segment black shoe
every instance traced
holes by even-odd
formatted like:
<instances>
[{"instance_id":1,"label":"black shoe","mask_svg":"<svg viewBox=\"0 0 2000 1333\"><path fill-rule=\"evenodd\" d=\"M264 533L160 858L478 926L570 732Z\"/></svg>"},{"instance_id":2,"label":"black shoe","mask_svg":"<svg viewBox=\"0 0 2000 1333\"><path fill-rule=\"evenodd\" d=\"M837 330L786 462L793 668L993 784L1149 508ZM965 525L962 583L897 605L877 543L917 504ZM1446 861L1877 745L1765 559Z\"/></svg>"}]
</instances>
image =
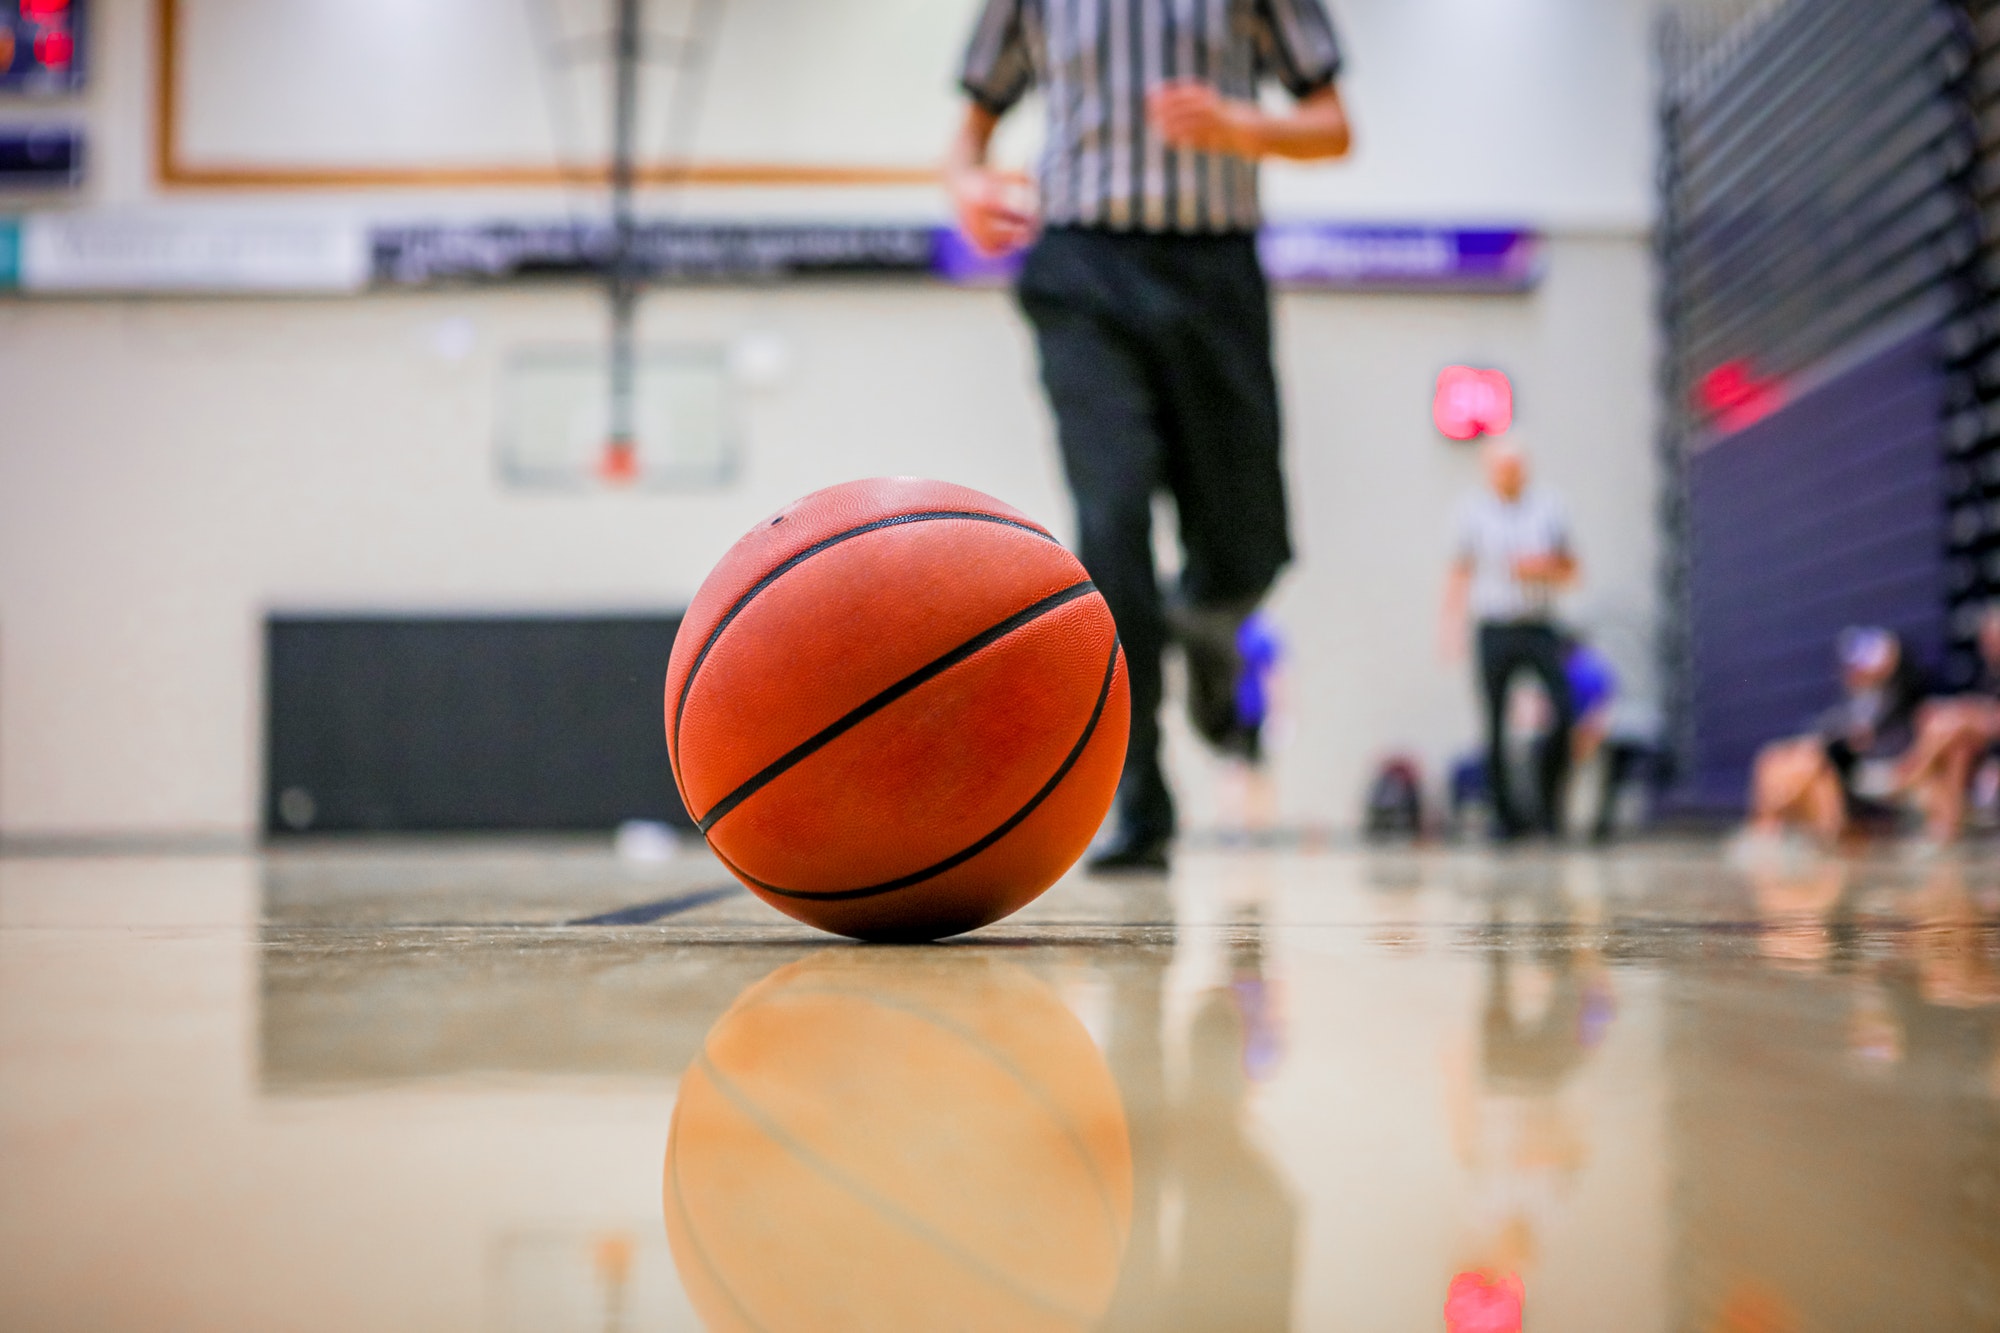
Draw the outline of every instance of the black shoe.
<instances>
[{"instance_id":1,"label":"black shoe","mask_svg":"<svg viewBox=\"0 0 2000 1333\"><path fill-rule=\"evenodd\" d=\"M1168 849L1171 838L1161 835L1142 835L1121 831L1097 853L1088 858L1085 866L1087 873L1105 875L1165 875L1169 869Z\"/></svg>"},{"instance_id":2,"label":"black shoe","mask_svg":"<svg viewBox=\"0 0 2000 1333\"><path fill-rule=\"evenodd\" d=\"M1187 715L1194 730L1212 746L1225 750L1239 725L1236 709L1236 685L1243 666L1235 638L1247 614L1234 608L1215 608L1170 604L1167 609L1168 623L1185 656L1188 681Z\"/></svg>"}]
</instances>

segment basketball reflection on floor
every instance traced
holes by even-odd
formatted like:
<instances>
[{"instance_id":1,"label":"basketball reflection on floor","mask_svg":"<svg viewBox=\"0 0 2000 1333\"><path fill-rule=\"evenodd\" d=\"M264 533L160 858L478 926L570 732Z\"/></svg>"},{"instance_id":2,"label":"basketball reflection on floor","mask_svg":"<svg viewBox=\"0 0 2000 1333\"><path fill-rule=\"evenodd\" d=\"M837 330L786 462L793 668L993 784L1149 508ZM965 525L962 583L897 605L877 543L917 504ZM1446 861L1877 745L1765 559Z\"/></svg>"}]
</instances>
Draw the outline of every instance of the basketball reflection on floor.
<instances>
[{"instance_id":1,"label":"basketball reflection on floor","mask_svg":"<svg viewBox=\"0 0 2000 1333\"><path fill-rule=\"evenodd\" d=\"M1264 970L1261 921L1250 914L1230 932L1228 980L1197 999L1178 1089L1168 1078L1164 991L1174 946L1164 942L1112 951L1036 949L1035 963L1073 979L1079 967L1110 997L1102 1055L1050 986L998 949L967 947L929 955L833 950L779 970L747 991L717 1024L684 1080L668 1147L664 1188L667 1227L683 1282L710 1328L930 1328L945 1310L955 1328L1152 1330L1291 1327L1298 1209L1277 1167L1248 1135L1245 1104L1254 1076L1272 1073L1281 1045Z\"/></svg>"}]
</instances>

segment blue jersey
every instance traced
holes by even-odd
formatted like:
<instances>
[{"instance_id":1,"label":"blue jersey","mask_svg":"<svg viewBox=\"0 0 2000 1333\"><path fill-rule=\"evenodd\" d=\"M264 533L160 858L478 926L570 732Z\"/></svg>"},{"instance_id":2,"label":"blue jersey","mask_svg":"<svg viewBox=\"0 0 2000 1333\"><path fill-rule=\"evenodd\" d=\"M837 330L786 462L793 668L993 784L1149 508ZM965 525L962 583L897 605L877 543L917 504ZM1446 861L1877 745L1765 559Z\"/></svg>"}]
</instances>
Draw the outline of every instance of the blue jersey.
<instances>
[{"instance_id":1,"label":"blue jersey","mask_svg":"<svg viewBox=\"0 0 2000 1333\"><path fill-rule=\"evenodd\" d=\"M1607 658L1586 644L1577 644L1571 650L1565 662L1565 672L1575 716L1586 716L1609 704L1617 690L1617 677Z\"/></svg>"}]
</instances>

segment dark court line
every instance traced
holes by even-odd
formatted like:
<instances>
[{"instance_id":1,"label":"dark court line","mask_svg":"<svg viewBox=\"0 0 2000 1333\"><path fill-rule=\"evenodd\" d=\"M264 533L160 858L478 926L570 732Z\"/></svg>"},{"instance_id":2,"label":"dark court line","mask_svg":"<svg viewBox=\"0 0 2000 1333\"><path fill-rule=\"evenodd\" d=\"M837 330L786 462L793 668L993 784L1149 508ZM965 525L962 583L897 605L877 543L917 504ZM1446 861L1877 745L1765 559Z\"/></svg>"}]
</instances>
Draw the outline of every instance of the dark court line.
<instances>
[{"instance_id":1,"label":"dark court line","mask_svg":"<svg viewBox=\"0 0 2000 1333\"><path fill-rule=\"evenodd\" d=\"M566 926L598 926L647 924L703 906L743 891L734 884L704 889L681 895L560 923Z\"/></svg>"}]
</instances>

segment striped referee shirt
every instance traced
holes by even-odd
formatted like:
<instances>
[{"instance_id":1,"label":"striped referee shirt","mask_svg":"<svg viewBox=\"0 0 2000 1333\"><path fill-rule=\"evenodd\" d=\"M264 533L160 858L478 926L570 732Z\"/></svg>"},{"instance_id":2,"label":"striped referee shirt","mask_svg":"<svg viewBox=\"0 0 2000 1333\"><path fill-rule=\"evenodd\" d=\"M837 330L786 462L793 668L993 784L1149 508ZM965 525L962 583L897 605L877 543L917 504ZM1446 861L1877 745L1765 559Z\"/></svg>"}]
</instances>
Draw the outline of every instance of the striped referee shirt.
<instances>
[{"instance_id":1,"label":"striped referee shirt","mask_svg":"<svg viewBox=\"0 0 2000 1333\"><path fill-rule=\"evenodd\" d=\"M1515 563L1524 558L1571 554L1570 527L1565 507L1555 495L1531 486L1511 502L1483 489L1464 501L1458 516L1457 556L1472 567L1469 603L1474 620L1483 623L1543 622L1554 614L1555 591L1548 584L1523 582L1515 574Z\"/></svg>"},{"instance_id":2,"label":"striped referee shirt","mask_svg":"<svg viewBox=\"0 0 2000 1333\"><path fill-rule=\"evenodd\" d=\"M1273 75L1297 98L1330 86L1342 66L1341 46L1321 0L986 0L962 67L960 85L978 104L997 117L1038 84L1045 93L1049 128L1039 171L1042 215L1046 224L1126 231L1208 233L1252 231L1260 224L1256 164L1236 156L1170 149L1146 122L1146 93L1166 80L1195 79L1211 84L1226 98L1254 102L1260 81Z\"/></svg>"}]
</instances>

